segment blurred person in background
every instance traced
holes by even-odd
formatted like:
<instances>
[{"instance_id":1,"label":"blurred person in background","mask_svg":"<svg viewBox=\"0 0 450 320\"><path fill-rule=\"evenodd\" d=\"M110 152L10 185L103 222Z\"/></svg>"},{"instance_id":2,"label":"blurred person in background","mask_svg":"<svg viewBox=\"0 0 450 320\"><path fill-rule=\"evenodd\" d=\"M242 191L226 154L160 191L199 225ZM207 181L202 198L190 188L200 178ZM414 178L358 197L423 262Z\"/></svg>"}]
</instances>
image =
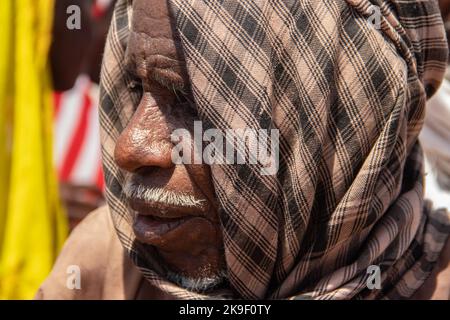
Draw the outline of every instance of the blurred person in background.
<instances>
[{"instance_id":1,"label":"blurred person in background","mask_svg":"<svg viewBox=\"0 0 450 320\"><path fill-rule=\"evenodd\" d=\"M113 1L103 0L94 1L76 0L1 0L0 5L0 37L2 41L0 48L0 299L27 299L32 297L36 289L48 273L67 235L67 219L60 205L60 194L67 208L72 227L90 211L99 206L103 201L102 193L103 183L101 170L98 131L98 91L97 87L104 44L113 8ZM80 29L68 29L67 22L70 13L66 8L75 4L80 10ZM54 164L58 167L60 186L59 194ZM53 133L56 137L53 144Z\"/></svg>"},{"instance_id":2,"label":"blurred person in background","mask_svg":"<svg viewBox=\"0 0 450 320\"><path fill-rule=\"evenodd\" d=\"M57 167L60 184L60 194L68 213L71 229L78 223L90 212L104 203L102 192L103 188L103 175L101 163L100 141L98 121L99 81L101 63L106 37L114 6L114 0L58 0L55 4L55 22L53 28L53 39L50 51L51 63L55 94L55 133L54 160ZM80 29L68 29L66 25L69 14L66 9L72 5L77 5L81 10Z\"/></svg>"},{"instance_id":3,"label":"blurred person in background","mask_svg":"<svg viewBox=\"0 0 450 320\"><path fill-rule=\"evenodd\" d=\"M53 111L52 86L49 59L49 49L51 41L54 6L54 0L1 0L0 5L0 38L2 42L0 46L0 299L28 299L33 297L33 293L48 273L67 235L67 221L60 204L58 193L57 180L52 161L52 117Z\"/></svg>"},{"instance_id":4,"label":"blurred person in background","mask_svg":"<svg viewBox=\"0 0 450 320\"><path fill-rule=\"evenodd\" d=\"M426 178L425 193L426 197L432 201L435 207L450 208L450 67L447 67L447 71L441 87L438 91L435 96L428 101L424 126L419 138L425 152L425 166ZM450 36L450 0L439 0L442 16L448 40Z\"/></svg>"}]
</instances>

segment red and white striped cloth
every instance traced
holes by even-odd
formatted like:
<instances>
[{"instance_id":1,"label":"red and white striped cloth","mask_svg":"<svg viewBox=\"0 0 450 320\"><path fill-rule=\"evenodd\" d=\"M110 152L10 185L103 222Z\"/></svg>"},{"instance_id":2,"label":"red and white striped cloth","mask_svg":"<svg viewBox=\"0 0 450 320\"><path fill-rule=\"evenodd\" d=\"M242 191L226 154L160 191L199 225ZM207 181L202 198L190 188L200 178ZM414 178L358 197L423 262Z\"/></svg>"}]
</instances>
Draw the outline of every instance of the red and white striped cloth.
<instances>
[{"instance_id":1,"label":"red and white striped cloth","mask_svg":"<svg viewBox=\"0 0 450 320\"><path fill-rule=\"evenodd\" d=\"M95 16L93 17L98 19L101 17L105 14L109 7L112 3L112 0L96 0L93 5L92 8L92 15Z\"/></svg>"},{"instance_id":2,"label":"red and white striped cloth","mask_svg":"<svg viewBox=\"0 0 450 320\"><path fill-rule=\"evenodd\" d=\"M98 84L92 83L88 76L80 75L75 84L74 88L68 91L54 94L56 110L54 123L55 127L54 160L58 170L59 178L60 182L70 183L74 185L90 187L96 186L102 191L104 186L101 158L98 117L98 105L99 93ZM95 19L99 19L105 15L109 7L113 4L113 0L95 0L92 7L92 14Z\"/></svg>"},{"instance_id":3,"label":"red and white striped cloth","mask_svg":"<svg viewBox=\"0 0 450 320\"><path fill-rule=\"evenodd\" d=\"M91 82L88 76L82 74L77 80L74 87L68 91L60 93L55 93L55 118L54 161L57 167L60 181L80 186L96 186L102 190L104 185L102 172L98 116L98 99L99 93L97 84Z\"/></svg>"}]
</instances>

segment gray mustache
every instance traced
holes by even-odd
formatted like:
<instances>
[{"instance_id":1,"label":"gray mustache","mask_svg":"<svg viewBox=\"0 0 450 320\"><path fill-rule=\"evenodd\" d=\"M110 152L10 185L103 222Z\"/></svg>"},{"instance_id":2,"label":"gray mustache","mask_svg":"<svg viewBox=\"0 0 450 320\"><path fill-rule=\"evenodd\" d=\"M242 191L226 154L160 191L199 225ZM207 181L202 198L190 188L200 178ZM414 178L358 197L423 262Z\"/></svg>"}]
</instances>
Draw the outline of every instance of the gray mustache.
<instances>
[{"instance_id":1,"label":"gray mustache","mask_svg":"<svg viewBox=\"0 0 450 320\"><path fill-rule=\"evenodd\" d=\"M206 200L198 199L192 195L185 194L177 192L169 191L162 188L151 188L144 186L140 184L133 183L132 181L127 181L123 189L125 196L130 199L137 199L146 202L151 202L158 203L170 206L187 207L197 208L201 208Z\"/></svg>"}]
</instances>

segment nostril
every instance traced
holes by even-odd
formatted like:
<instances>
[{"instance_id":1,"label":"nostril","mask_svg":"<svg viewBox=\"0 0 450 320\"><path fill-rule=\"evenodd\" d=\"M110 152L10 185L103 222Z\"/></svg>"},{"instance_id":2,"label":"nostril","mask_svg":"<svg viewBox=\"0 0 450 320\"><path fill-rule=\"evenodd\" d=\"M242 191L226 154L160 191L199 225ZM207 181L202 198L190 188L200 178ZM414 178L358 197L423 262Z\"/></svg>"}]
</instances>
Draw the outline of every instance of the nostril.
<instances>
[{"instance_id":1,"label":"nostril","mask_svg":"<svg viewBox=\"0 0 450 320\"><path fill-rule=\"evenodd\" d=\"M159 141L149 141L142 139L137 140L133 139L129 139L126 135L121 135L117 141L114 153L114 160L121 169L131 172L135 172L141 168L146 167L158 167L167 169L173 167L174 165L172 161L172 150L173 146L171 142L163 140Z\"/></svg>"},{"instance_id":2,"label":"nostril","mask_svg":"<svg viewBox=\"0 0 450 320\"><path fill-rule=\"evenodd\" d=\"M114 160L121 169L131 172L143 167L154 167L169 168L173 166L172 158L172 154L173 145L170 139L170 129L172 126L172 118L162 111L160 107L163 103L159 103L148 95L146 95L139 104L137 109L125 128L121 133L116 142L114 153Z\"/></svg>"}]
</instances>

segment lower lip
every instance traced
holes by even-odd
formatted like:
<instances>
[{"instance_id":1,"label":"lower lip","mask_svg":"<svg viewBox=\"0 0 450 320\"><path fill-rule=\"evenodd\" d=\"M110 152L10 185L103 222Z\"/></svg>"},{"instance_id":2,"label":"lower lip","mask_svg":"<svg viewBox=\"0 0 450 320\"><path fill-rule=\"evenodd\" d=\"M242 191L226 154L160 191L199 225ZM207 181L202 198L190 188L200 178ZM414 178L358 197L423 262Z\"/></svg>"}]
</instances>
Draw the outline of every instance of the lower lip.
<instances>
[{"instance_id":1,"label":"lower lip","mask_svg":"<svg viewBox=\"0 0 450 320\"><path fill-rule=\"evenodd\" d=\"M156 241L161 238L168 233L178 228L189 220L191 219L189 218L167 219L166 221L162 221L156 220L152 217L138 214L135 218L133 226L134 231L137 237L141 239L144 239L149 242Z\"/></svg>"}]
</instances>

